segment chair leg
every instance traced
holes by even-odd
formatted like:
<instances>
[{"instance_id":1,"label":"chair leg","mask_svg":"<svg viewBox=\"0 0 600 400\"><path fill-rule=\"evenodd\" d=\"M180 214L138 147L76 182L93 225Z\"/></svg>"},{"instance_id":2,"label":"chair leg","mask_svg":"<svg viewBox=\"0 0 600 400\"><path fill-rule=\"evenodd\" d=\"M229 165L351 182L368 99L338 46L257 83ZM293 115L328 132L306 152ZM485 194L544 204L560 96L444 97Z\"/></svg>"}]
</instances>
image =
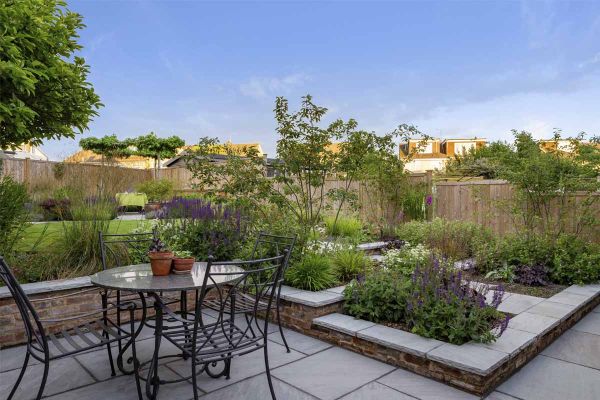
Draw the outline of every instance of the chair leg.
<instances>
[{"instance_id":1,"label":"chair leg","mask_svg":"<svg viewBox=\"0 0 600 400\"><path fill-rule=\"evenodd\" d=\"M277 323L279 328L280 334L282 338L284 344L286 348L287 353L290 353L290 348L287 342L286 338L284 334L280 316L279 306L277 306L276 309Z\"/></svg>"},{"instance_id":2,"label":"chair leg","mask_svg":"<svg viewBox=\"0 0 600 400\"><path fill-rule=\"evenodd\" d=\"M265 337L264 353L265 365L266 373L267 377L272 400L276 400L276 397L273 386L272 381L269 364L268 357L268 352L267 341Z\"/></svg>"},{"instance_id":3,"label":"chair leg","mask_svg":"<svg viewBox=\"0 0 600 400\"><path fill-rule=\"evenodd\" d=\"M9 395L7 400L11 400L15 393L22 379L27 368L30 355L29 351L27 351L26 354L25 358L21 371L17 380L14 386Z\"/></svg>"},{"instance_id":4,"label":"chair leg","mask_svg":"<svg viewBox=\"0 0 600 400\"><path fill-rule=\"evenodd\" d=\"M38 393L36 397L36 400L40 400L43 394L47 379L49 370L49 360L45 360L47 361L44 364L44 371L42 379Z\"/></svg>"},{"instance_id":5,"label":"chair leg","mask_svg":"<svg viewBox=\"0 0 600 400\"><path fill-rule=\"evenodd\" d=\"M197 382L196 367L195 346L192 346L192 361L191 359L192 367L192 377L191 375L193 390L194 400L198 400L198 391Z\"/></svg>"},{"instance_id":6,"label":"chair leg","mask_svg":"<svg viewBox=\"0 0 600 400\"><path fill-rule=\"evenodd\" d=\"M143 400L141 385L139 373L139 362L137 358L136 347L135 325L134 320L134 316L132 312L130 324L131 330L131 340L132 354L134 370L134 373L138 395L138 400Z\"/></svg>"},{"instance_id":7,"label":"chair leg","mask_svg":"<svg viewBox=\"0 0 600 400\"><path fill-rule=\"evenodd\" d=\"M111 376L116 376L116 374L113 357L112 354L111 343L107 342L107 347L109 362L111 370ZM107 297L107 293L103 293L102 296L102 306L104 309L107 307L108 301ZM105 310L103 313L103 321L105 325L105 326L109 326L108 323L108 318L107 313ZM109 337L108 333L104 331L103 335L107 340L108 341Z\"/></svg>"}]
</instances>

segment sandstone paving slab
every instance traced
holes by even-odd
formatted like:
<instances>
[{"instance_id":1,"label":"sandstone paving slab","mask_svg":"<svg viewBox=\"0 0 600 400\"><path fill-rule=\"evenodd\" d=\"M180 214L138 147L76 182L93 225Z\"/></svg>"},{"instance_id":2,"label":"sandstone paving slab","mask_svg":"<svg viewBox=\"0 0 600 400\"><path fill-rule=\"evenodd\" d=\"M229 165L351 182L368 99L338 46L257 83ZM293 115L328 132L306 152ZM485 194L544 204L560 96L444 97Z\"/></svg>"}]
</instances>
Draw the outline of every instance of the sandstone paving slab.
<instances>
[{"instance_id":1,"label":"sandstone paving slab","mask_svg":"<svg viewBox=\"0 0 600 400\"><path fill-rule=\"evenodd\" d=\"M512 355L532 342L535 338L536 334L511 328L507 328L499 338L495 342L486 344L482 343L474 343L474 345L484 347L489 349L503 352Z\"/></svg>"},{"instance_id":2,"label":"sandstone paving slab","mask_svg":"<svg viewBox=\"0 0 600 400\"><path fill-rule=\"evenodd\" d=\"M271 396L266 375L264 373L257 376L242 381L210 393L202 397L203 400L262 400L271 399ZM311 395L293 387L273 377L272 379L275 393L278 399L287 400L319 400Z\"/></svg>"},{"instance_id":3,"label":"sandstone paving slab","mask_svg":"<svg viewBox=\"0 0 600 400\"><path fill-rule=\"evenodd\" d=\"M91 281L89 276L75 278L29 283L21 285L22 288L26 295L31 296L35 294L74 289L80 289L87 288L92 286ZM13 297L11 293L5 285L4 287L0 287L0 299Z\"/></svg>"},{"instance_id":4,"label":"sandstone paving slab","mask_svg":"<svg viewBox=\"0 0 600 400\"><path fill-rule=\"evenodd\" d=\"M109 381L97 383L54 396L48 398L48 400L138 400L134 377L130 375L115 377ZM175 383L161 386L159 394L159 399L191 400L193 396L192 386L190 382L182 381L184 382ZM161 371L160 379L179 379L179 376L169 370ZM142 382L142 390L145 389L143 380ZM204 394L200 390L198 394ZM143 393L144 399L146 399L144 391Z\"/></svg>"},{"instance_id":5,"label":"sandstone paving slab","mask_svg":"<svg viewBox=\"0 0 600 400\"><path fill-rule=\"evenodd\" d=\"M313 292L309 291L294 292L296 293L284 294L282 293L281 297L286 300L302 304L313 307L317 307L326 305L338 302L343 300L343 295L334 292L326 291Z\"/></svg>"},{"instance_id":6,"label":"sandstone paving slab","mask_svg":"<svg viewBox=\"0 0 600 400\"><path fill-rule=\"evenodd\" d=\"M0 372L2 372L22 367L25 358L26 350L26 346L15 346L17 347L6 348L0 350ZM29 359L29 365L39 364L39 362L31 357Z\"/></svg>"},{"instance_id":7,"label":"sandstone paving slab","mask_svg":"<svg viewBox=\"0 0 600 400\"><path fill-rule=\"evenodd\" d=\"M382 325L378 324L357 332L357 337L402 351L417 355L423 356L428 352L445 343L434 339L429 339L418 335Z\"/></svg>"},{"instance_id":8,"label":"sandstone paving slab","mask_svg":"<svg viewBox=\"0 0 600 400\"><path fill-rule=\"evenodd\" d=\"M427 358L445 363L478 374L484 375L504 361L508 358L508 354L504 352L493 350L470 343L459 345L455 345L447 343L438 347L427 353Z\"/></svg>"},{"instance_id":9,"label":"sandstone paving slab","mask_svg":"<svg viewBox=\"0 0 600 400\"><path fill-rule=\"evenodd\" d=\"M335 293L340 294L342 294L346 287L346 285L341 285L343 286L340 286L328 289L326 291Z\"/></svg>"},{"instance_id":10,"label":"sandstone paving slab","mask_svg":"<svg viewBox=\"0 0 600 400\"><path fill-rule=\"evenodd\" d=\"M575 306L579 306L589 301L593 295L584 295L567 291L563 291L558 293L547 299L547 301L571 305Z\"/></svg>"},{"instance_id":11,"label":"sandstone paving slab","mask_svg":"<svg viewBox=\"0 0 600 400\"><path fill-rule=\"evenodd\" d=\"M493 392L484 399L486 400L521 400L517 398L509 395L508 395L495 391L497 392Z\"/></svg>"},{"instance_id":12,"label":"sandstone paving slab","mask_svg":"<svg viewBox=\"0 0 600 400\"><path fill-rule=\"evenodd\" d=\"M377 382L372 382L341 398L341 400L374 400L379 399L384 400L414 400L415 398L400 392L387 386Z\"/></svg>"},{"instance_id":13,"label":"sandstone paving slab","mask_svg":"<svg viewBox=\"0 0 600 400\"><path fill-rule=\"evenodd\" d=\"M381 241L376 241L378 242L363 243L358 245L357 248L358 250L369 251L378 250L383 248L386 246L387 242Z\"/></svg>"},{"instance_id":14,"label":"sandstone paving slab","mask_svg":"<svg viewBox=\"0 0 600 400\"><path fill-rule=\"evenodd\" d=\"M301 292L303 290L284 285L282 285L281 288L281 296L289 295L289 294Z\"/></svg>"},{"instance_id":15,"label":"sandstone paving slab","mask_svg":"<svg viewBox=\"0 0 600 400\"><path fill-rule=\"evenodd\" d=\"M480 398L470 394L436 381L413 373L402 369L398 369L393 372L379 379L378 382L421 400L475 400Z\"/></svg>"},{"instance_id":16,"label":"sandstone paving slab","mask_svg":"<svg viewBox=\"0 0 600 400\"><path fill-rule=\"evenodd\" d=\"M216 379L211 378L204 374L199 375L197 381L198 387L207 392L211 392L239 381L265 372L265 365L262 349L236 358L232 361L231 370L231 378L228 380L223 377ZM269 363L272 370L277 367L303 358L306 355L292 350L287 354L285 347L271 341L268 346L269 352ZM191 376L191 360L176 360L165 365L183 377ZM220 371L222 367L222 363L216 366L216 370Z\"/></svg>"},{"instance_id":17,"label":"sandstone paving slab","mask_svg":"<svg viewBox=\"0 0 600 400\"><path fill-rule=\"evenodd\" d=\"M527 313L529 312L524 312L511 319L508 324L509 328L520 330L532 333L539 334L546 332L559 322L559 319L537 314Z\"/></svg>"},{"instance_id":18,"label":"sandstone paving slab","mask_svg":"<svg viewBox=\"0 0 600 400\"><path fill-rule=\"evenodd\" d=\"M337 313L334 313L313 319L313 324L349 334L350 335L355 335L359 331L376 325L371 322L355 318L348 315Z\"/></svg>"},{"instance_id":19,"label":"sandstone paving slab","mask_svg":"<svg viewBox=\"0 0 600 400\"><path fill-rule=\"evenodd\" d=\"M598 284L580 285L573 285L564 290L565 291L576 294L592 296L597 294L600 293L600 283L596 283Z\"/></svg>"},{"instance_id":20,"label":"sandstone paving slab","mask_svg":"<svg viewBox=\"0 0 600 400\"><path fill-rule=\"evenodd\" d=\"M600 313L600 305L596 307L592 312L599 313Z\"/></svg>"},{"instance_id":21,"label":"sandstone paving slab","mask_svg":"<svg viewBox=\"0 0 600 400\"><path fill-rule=\"evenodd\" d=\"M551 357L600 370L600 336L598 335L571 330L569 330L562 335L541 353Z\"/></svg>"},{"instance_id":22,"label":"sandstone paving slab","mask_svg":"<svg viewBox=\"0 0 600 400\"><path fill-rule=\"evenodd\" d=\"M338 398L394 370L392 366L357 354L340 348L335 347L273 370L272 375L293 386L311 394L323 400L329 400Z\"/></svg>"},{"instance_id":23,"label":"sandstone paving slab","mask_svg":"<svg viewBox=\"0 0 600 400\"><path fill-rule=\"evenodd\" d=\"M507 298L499 305L498 310L502 312L506 312L512 314L519 314L523 312L544 300L543 298L538 297L519 294L514 293Z\"/></svg>"},{"instance_id":24,"label":"sandstone paving slab","mask_svg":"<svg viewBox=\"0 0 600 400\"><path fill-rule=\"evenodd\" d=\"M286 328L283 328L285 337L290 348L307 355L310 355L328 348L332 347L332 345L328 343ZM284 346L284 343L278 330L268 336L270 340Z\"/></svg>"},{"instance_id":25,"label":"sandstone paving slab","mask_svg":"<svg viewBox=\"0 0 600 400\"><path fill-rule=\"evenodd\" d=\"M595 400L600 399L600 371L590 368L543 356L538 356L526 365L516 374L497 388L497 391L511 395L520 399L535 400Z\"/></svg>"},{"instance_id":26,"label":"sandstone paving slab","mask_svg":"<svg viewBox=\"0 0 600 400\"><path fill-rule=\"evenodd\" d=\"M65 358L51 362L47 383L44 392L45 395L51 395L71 390L95 382L91 375L87 373L77 361L72 358ZM13 400L28 400L34 398L40 386L44 368L42 364L39 364L28 367L26 372ZM20 370L16 369L0 374L0 398L6 399L10 391L19 374Z\"/></svg>"},{"instance_id":27,"label":"sandstone paving slab","mask_svg":"<svg viewBox=\"0 0 600 400\"><path fill-rule=\"evenodd\" d=\"M546 300L538 304L527 310L528 313L546 316L558 319L564 319L573 313L577 308L577 306L573 305L558 303Z\"/></svg>"},{"instance_id":28,"label":"sandstone paving slab","mask_svg":"<svg viewBox=\"0 0 600 400\"><path fill-rule=\"evenodd\" d=\"M584 332L593 334L600 335L600 313L590 313L579 321L572 329L576 331Z\"/></svg>"}]
</instances>

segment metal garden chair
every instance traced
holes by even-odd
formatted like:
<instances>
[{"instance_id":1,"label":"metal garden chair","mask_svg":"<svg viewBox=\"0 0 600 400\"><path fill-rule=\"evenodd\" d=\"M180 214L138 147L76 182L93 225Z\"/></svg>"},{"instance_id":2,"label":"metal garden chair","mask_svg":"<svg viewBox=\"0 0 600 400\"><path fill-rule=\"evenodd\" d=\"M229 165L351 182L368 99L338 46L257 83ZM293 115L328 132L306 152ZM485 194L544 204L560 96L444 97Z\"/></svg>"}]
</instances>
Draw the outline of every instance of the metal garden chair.
<instances>
[{"instance_id":1,"label":"metal garden chair","mask_svg":"<svg viewBox=\"0 0 600 400\"><path fill-rule=\"evenodd\" d=\"M163 337L170 341L191 359L191 376L194 395L194 399L198 400L197 373L205 372L212 377L225 376L229 379L232 359L259 350L263 349L266 372L272 399L276 399L270 373L267 344L268 318L260 319L270 312L274 303L277 287L281 284L282 274L288 260L288 252L284 249L282 254L269 258L246 261L216 262L209 260L193 319L184 319L174 314L166 306L165 311L174 318L178 318L186 328L164 332ZM205 299L210 295L220 306L215 315L216 321L205 324L202 318L202 309ZM240 324L234 320L237 312L231 313L231 308L247 315L246 324ZM225 362L222 374L213 374L209 368L219 362ZM237 267L243 268L243 273Z\"/></svg>"},{"instance_id":2,"label":"metal garden chair","mask_svg":"<svg viewBox=\"0 0 600 400\"><path fill-rule=\"evenodd\" d=\"M140 381L138 371L138 362L136 354L134 314L137 306L132 302L116 304L110 304L102 308L88 312L71 315L61 318L41 319L35 309L33 303L72 296L77 296L84 292L97 291L97 289L86 290L50 298L30 300L27 296L2 257L0 255L0 278L8 288L12 295L21 315L27 337L27 346L25 359L20 373L9 395L7 400L11 400L18 389L27 368L30 356L44 364L44 369L40 386L36 396L36 400L41 399L45 387L51 361L105 346L109 348L109 355L112 367L111 344L118 341L127 340L123 352L131 346L135 377L139 400L142 400ZM128 311L130 330L126 330L119 324L113 322L109 315L110 311L119 315L121 311ZM59 336L52 331L46 329L44 324L71 323L76 326L61 329ZM122 362L122 351L117 360L120 365ZM83 323L78 321L89 319Z\"/></svg>"},{"instance_id":3,"label":"metal garden chair","mask_svg":"<svg viewBox=\"0 0 600 400\"><path fill-rule=\"evenodd\" d=\"M153 240L158 237L157 230L149 232L122 234L107 234L99 231L99 238L102 266L103 270L119 267L132 264L148 263L147 253ZM152 299L148 299L148 305L144 298L140 298L138 293L118 291L102 291L102 302L104 307L112 298L118 305L122 302L133 301L142 312L141 322L136 332L137 337L144 325L154 329L152 321L153 317L147 318L146 313L147 307L153 307ZM181 312L185 315L187 308L187 298L185 292L182 292L179 297L175 296L160 296L163 303L168 305L179 304ZM112 375L116 375L111 354L110 358ZM121 314L117 313L116 320L119 325L121 321ZM118 350L122 351L122 341L118 340Z\"/></svg>"},{"instance_id":4,"label":"metal garden chair","mask_svg":"<svg viewBox=\"0 0 600 400\"><path fill-rule=\"evenodd\" d=\"M260 232L254 244L253 250L251 255L251 259L256 259L277 256L285 253L288 257L285 261L285 267L282 272L281 281L276 287L275 310L278 327L283 341L287 351L289 353L290 349L284 334L280 316L280 302L281 288L286 269L298 235L290 236L275 235L264 232ZM213 299L205 299L204 307L219 311L220 304ZM238 300L234 312L240 314L246 313L247 308L242 301ZM266 312L266 303L259 303L259 311ZM231 313L231 310L226 311Z\"/></svg>"}]
</instances>

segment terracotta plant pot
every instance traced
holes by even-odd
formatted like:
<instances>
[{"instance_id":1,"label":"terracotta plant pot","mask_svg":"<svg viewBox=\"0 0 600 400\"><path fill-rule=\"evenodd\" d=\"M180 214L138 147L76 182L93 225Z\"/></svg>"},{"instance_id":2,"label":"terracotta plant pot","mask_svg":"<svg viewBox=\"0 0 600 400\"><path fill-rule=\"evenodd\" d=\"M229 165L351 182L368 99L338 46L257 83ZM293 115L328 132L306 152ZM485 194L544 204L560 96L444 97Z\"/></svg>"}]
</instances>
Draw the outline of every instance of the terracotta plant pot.
<instances>
[{"instance_id":1,"label":"terracotta plant pot","mask_svg":"<svg viewBox=\"0 0 600 400\"><path fill-rule=\"evenodd\" d=\"M175 257L173 260L173 268L175 273L180 272L180 273L187 272L191 271L195 261L195 258L191 257L187 258L183 258Z\"/></svg>"},{"instance_id":2,"label":"terracotta plant pot","mask_svg":"<svg viewBox=\"0 0 600 400\"><path fill-rule=\"evenodd\" d=\"M150 259L150 262L153 275L158 276L164 276L169 274L171 270L172 262L174 256L173 252L167 251L163 251L159 252L149 252L148 255Z\"/></svg>"}]
</instances>

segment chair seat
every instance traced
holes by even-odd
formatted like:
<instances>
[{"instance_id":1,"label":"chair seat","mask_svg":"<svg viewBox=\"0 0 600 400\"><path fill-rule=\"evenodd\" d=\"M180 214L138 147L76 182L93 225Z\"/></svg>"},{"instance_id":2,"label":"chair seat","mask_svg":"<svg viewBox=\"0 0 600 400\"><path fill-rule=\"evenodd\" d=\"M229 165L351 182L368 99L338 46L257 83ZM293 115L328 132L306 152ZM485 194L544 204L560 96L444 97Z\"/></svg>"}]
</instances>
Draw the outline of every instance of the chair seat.
<instances>
[{"instance_id":1,"label":"chair seat","mask_svg":"<svg viewBox=\"0 0 600 400\"><path fill-rule=\"evenodd\" d=\"M236 297L233 313L239 314L253 312L256 306L256 311L265 311L268 307L268 303L264 301L257 301L254 297L244 293L239 293ZM205 307L215 311L221 311L222 304L218 298L213 298L211 299L205 299L202 304L202 307ZM224 312L230 314L231 312L231 303L229 295L223 308Z\"/></svg>"},{"instance_id":2,"label":"chair seat","mask_svg":"<svg viewBox=\"0 0 600 400\"><path fill-rule=\"evenodd\" d=\"M64 329L57 333L53 333L46 336L49 346L50 358L55 359L81 352L131 337L129 332L111 323L105 324L102 319L98 319L82 324L70 329ZM37 340L31 345L33 349L43 353L42 347Z\"/></svg>"},{"instance_id":3,"label":"chair seat","mask_svg":"<svg viewBox=\"0 0 600 400\"><path fill-rule=\"evenodd\" d=\"M208 363L222 360L245 354L258 349L264 347L263 336L254 337L248 328L242 329L234 323L230 321L223 321L199 326L196 340L195 351L196 359L198 363ZM191 356L194 350L191 336L193 328L172 330L164 333L162 335L179 348L186 354Z\"/></svg>"}]
</instances>

